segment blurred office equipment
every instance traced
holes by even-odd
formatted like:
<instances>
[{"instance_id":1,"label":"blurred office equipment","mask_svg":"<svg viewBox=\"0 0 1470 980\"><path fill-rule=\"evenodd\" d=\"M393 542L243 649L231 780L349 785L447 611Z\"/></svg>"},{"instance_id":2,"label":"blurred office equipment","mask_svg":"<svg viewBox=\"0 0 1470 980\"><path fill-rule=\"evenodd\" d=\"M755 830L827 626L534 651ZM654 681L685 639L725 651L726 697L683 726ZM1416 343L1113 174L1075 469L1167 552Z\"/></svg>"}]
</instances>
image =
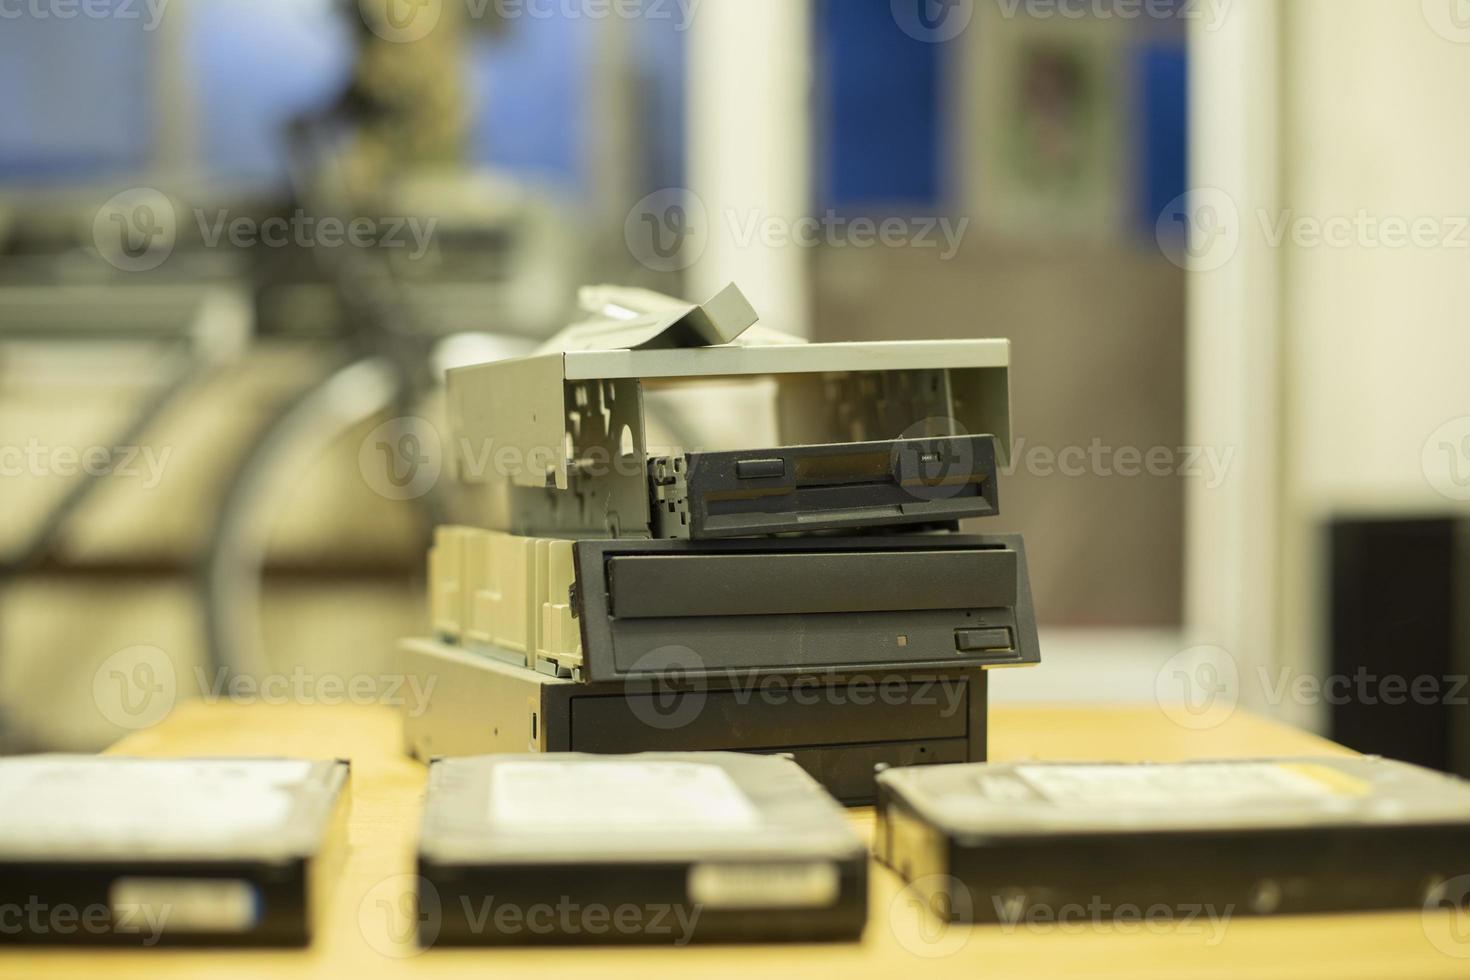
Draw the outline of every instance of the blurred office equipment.
<instances>
[{"instance_id":1,"label":"blurred office equipment","mask_svg":"<svg viewBox=\"0 0 1470 980\"><path fill-rule=\"evenodd\" d=\"M415 559L433 492L398 501L376 494L357 449L380 422L433 413L434 387L447 364L528 349L558 321L588 250L556 189L473 162L474 121L464 87L466 38L504 39L497 24L477 22L431 46L390 45L371 32L353 4L271 4L270 19L249 3L192 3L152 32L112 19L71 28L40 16L6 28L6 65L29 72L52 60L85 65L81 84L128 96L97 111L113 126L70 113L72 87L46 88L6 110L19 117L0 150L5 219L0 247L0 364L5 372L6 445L32 454L6 482L6 499L24 519L7 529L0 666L13 745L92 747L128 725L93 686L115 655L145 646L182 691L195 695L237 672L372 671L414 617L413 601L394 597L420 574ZM425 233L406 249L332 248L297 231L329 218ZM235 240L235 226L291 229L290 241ZM84 471L68 458L95 447L113 462ZM343 602L367 610L339 630L330 609ZM98 615L88 630L70 612L86 605Z\"/></svg>"}]
</instances>

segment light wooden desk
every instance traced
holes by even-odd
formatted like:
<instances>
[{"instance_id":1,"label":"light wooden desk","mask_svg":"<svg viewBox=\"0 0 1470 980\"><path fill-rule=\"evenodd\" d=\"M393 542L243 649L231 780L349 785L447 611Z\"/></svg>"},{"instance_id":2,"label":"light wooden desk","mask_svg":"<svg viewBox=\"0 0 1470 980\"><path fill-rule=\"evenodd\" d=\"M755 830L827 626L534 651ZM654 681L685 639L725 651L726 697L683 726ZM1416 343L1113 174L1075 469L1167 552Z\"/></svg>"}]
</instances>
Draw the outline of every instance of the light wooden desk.
<instances>
[{"instance_id":1,"label":"light wooden desk","mask_svg":"<svg viewBox=\"0 0 1470 980\"><path fill-rule=\"evenodd\" d=\"M122 741L112 752L141 756L278 755L352 759L354 805L347 862L313 948L293 952L47 950L0 953L0 977L167 978L314 976L360 980L386 976L567 977L813 977L824 978L961 977L974 980L1071 976L1158 978L1258 976L1379 980L1394 978L1470 977L1470 934L1453 957L1430 942L1420 913L1228 921L1222 933L1203 925L1161 933L1108 925L1045 929L959 928L936 935L937 924L917 916L891 872L874 865L869 926L862 943L822 946L611 948L418 951L390 940L390 920L377 900L401 898L410 877L425 779L424 768L400 755L397 716L387 708L242 706L194 704L182 708L162 725ZM992 753L998 761L1024 758L1121 761L1343 753L1343 749L1318 738L1242 714L1209 733L1181 730L1153 707L1103 709L996 708L992 713ZM872 829L872 811L857 810L851 818L865 833Z\"/></svg>"}]
</instances>

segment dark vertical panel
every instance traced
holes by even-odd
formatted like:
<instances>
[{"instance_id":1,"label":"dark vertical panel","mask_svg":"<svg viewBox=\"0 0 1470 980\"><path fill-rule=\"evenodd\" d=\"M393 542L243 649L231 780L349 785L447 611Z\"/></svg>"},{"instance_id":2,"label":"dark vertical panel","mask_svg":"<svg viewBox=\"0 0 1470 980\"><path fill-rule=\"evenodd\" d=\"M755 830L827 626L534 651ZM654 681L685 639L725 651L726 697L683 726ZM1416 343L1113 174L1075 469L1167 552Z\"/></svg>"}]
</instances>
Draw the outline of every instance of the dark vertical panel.
<instances>
[{"instance_id":1,"label":"dark vertical panel","mask_svg":"<svg viewBox=\"0 0 1470 980\"><path fill-rule=\"evenodd\" d=\"M1456 613L1455 609L1456 525L1450 520L1410 520L1402 521L1342 521L1331 528L1331 672L1338 684L1325 690L1331 710L1331 736L1353 749L1447 770L1453 767L1450 739L1451 712L1466 710L1446 702L1449 695L1468 693L1454 690ZM1411 689L1417 679L1431 678L1438 693L1432 698L1400 697L1389 678L1401 679Z\"/></svg>"}]
</instances>

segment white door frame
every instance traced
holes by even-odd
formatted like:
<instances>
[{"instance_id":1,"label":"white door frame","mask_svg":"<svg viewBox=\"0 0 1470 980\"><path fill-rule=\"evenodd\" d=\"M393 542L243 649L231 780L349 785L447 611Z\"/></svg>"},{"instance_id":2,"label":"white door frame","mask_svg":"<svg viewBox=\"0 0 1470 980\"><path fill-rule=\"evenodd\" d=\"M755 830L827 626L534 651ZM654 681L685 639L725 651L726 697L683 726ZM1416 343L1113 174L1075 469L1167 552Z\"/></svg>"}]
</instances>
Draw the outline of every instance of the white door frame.
<instances>
[{"instance_id":1,"label":"white door frame","mask_svg":"<svg viewBox=\"0 0 1470 980\"><path fill-rule=\"evenodd\" d=\"M1190 643L1218 645L1230 654L1239 670L1243 704L1268 711L1262 681L1280 661L1278 599L1281 577L1282 397L1281 256L1259 232L1259 215L1280 210L1282 81L1279 57L1282 11L1280 0L1256 0L1235 5L1215 28L1194 21L1190 38L1191 187L1201 200L1232 202L1237 213L1220 215L1223 233L1234 236L1234 255L1220 267L1190 270L1188 306L1187 430L1191 444L1234 453L1228 479L1215 490L1196 480L1187 483L1185 620Z\"/></svg>"}]
</instances>

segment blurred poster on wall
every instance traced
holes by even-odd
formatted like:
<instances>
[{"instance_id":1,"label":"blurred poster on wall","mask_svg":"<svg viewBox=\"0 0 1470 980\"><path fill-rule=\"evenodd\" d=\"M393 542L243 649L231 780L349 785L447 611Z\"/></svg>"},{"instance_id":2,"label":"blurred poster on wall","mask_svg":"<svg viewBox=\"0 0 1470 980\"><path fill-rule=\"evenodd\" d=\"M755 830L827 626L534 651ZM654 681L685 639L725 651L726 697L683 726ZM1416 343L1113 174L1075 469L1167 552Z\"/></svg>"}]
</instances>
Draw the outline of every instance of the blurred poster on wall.
<instances>
[{"instance_id":1,"label":"blurred poster on wall","mask_svg":"<svg viewBox=\"0 0 1470 980\"><path fill-rule=\"evenodd\" d=\"M966 72L969 98L966 145L968 192L976 219L991 230L1010 235L1112 238L1123 232L1131 189L1128 185L1128 112L1124 36L1116 20L1007 17L999 6L984 5L980 16L990 20L971 33L975 47Z\"/></svg>"}]
</instances>

